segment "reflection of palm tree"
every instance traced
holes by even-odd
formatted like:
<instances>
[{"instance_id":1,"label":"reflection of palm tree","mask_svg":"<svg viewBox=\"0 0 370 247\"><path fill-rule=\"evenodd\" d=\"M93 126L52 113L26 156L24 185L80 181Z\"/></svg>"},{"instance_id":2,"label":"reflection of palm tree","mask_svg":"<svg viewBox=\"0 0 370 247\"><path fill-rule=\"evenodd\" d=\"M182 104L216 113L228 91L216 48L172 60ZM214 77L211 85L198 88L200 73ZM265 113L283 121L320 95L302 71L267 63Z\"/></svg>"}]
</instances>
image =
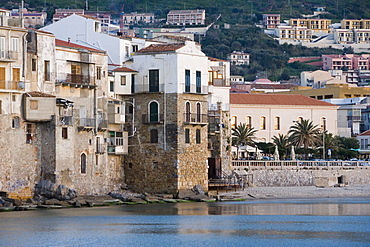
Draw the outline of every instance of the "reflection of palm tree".
<instances>
[{"instance_id":1,"label":"reflection of palm tree","mask_svg":"<svg viewBox=\"0 0 370 247\"><path fill-rule=\"evenodd\" d=\"M288 134L290 134L291 142L297 147L301 147L302 145L305 151L305 158L307 159L308 148L314 146L320 142L318 135L320 132L320 128L319 130L318 125L314 125L312 121L310 121L307 119L302 119L302 120L295 123L295 125L291 126L289 132L288 130Z\"/></svg>"},{"instance_id":2,"label":"reflection of palm tree","mask_svg":"<svg viewBox=\"0 0 370 247\"><path fill-rule=\"evenodd\" d=\"M289 137L287 135L279 134L277 136L273 136L272 139L274 144L278 147L279 153L281 152L283 153L282 158L285 158L287 151L288 146L289 148Z\"/></svg>"},{"instance_id":3,"label":"reflection of palm tree","mask_svg":"<svg viewBox=\"0 0 370 247\"><path fill-rule=\"evenodd\" d=\"M232 134L233 136L232 145L237 147L237 158L238 156L239 150L239 146L250 145L254 145L255 132L256 134L257 130L253 129L255 128L249 126L244 123L242 123L232 129L233 133Z\"/></svg>"}]
</instances>

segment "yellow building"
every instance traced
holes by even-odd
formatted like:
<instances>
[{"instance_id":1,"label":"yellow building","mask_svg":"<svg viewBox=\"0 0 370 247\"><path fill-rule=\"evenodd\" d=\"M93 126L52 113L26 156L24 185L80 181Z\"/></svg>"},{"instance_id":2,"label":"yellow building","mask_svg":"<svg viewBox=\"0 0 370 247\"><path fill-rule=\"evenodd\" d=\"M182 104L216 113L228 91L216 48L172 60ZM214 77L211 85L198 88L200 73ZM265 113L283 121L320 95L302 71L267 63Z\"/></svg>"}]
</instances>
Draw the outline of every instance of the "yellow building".
<instances>
[{"instance_id":1,"label":"yellow building","mask_svg":"<svg viewBox=\"0 0 370 247\"><path fill-rule=\"evenodd\" d=\"M325 33L329 33L330 29L329 27L331 24L331 20L327 19L305 19L293 18L289 20L289 25L293 27L305 27L312 30L313 33L320 33L318 32Z\"/></svg>"},{"instance_id":2,"label":"yellow building","mask_svg":"<svg viewBox=\"0 0 370 247\"><path fill-rule=\"evenodd\" d=\"M344 84L336 83L334 84L327 84L325 88L312 89L311 87L304 87L300 86L292 88L288 91L280 92L275 92L275 94L298 94L306 96L311 98L318 99L342 98L365 97L370 96L370 87L358 87L353 84L342 83Z\"/></svg>"},{"instance_id":3,"label":"yellow building","mask_svg":"<svg viewBox=\"0 0 370 247\"><path fill-rule=\"evenodd\" d=\"M362 19L358 20L354 19L343 19L341 22L341 28L344 29L370 29L370 19Z\"/></svg>"}]
</instances>

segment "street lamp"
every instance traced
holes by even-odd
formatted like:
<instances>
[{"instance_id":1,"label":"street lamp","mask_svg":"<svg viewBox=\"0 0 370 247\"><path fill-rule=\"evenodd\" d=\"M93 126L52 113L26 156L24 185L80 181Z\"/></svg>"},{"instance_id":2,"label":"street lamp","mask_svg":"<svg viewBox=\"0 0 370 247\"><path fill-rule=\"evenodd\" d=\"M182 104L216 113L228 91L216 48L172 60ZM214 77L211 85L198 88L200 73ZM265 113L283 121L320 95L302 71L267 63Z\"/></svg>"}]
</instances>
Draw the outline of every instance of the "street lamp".
<instances>
[{"instance_id":1,"label":"street lamp","mask_svg":"<svg viewBox=\"0 0 370 247\"><path fill-rule=\"evenodd\" d=\"M322 129L323 133L322 131L323 137L323 160L325 160L325 151L326 153L325 146L325 134L326 122L326 118L321 119L323 120L322 127Z\"/></svg>"}]
</instances>

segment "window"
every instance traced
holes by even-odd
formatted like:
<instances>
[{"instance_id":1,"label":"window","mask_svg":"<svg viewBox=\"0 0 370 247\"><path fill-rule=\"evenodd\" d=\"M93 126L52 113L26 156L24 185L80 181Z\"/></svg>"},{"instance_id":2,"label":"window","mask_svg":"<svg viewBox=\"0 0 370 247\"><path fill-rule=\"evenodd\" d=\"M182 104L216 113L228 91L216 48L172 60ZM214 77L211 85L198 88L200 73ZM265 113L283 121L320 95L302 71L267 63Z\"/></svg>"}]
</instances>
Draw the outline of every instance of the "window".
<instances>
[{"instance_id":1,"label":"window","mask_svg":"<svg viewBox=\"0 0 370 247\"><path fill-rule=\"evenodd\" d=\"M232 128L236 128L237 120L237 116L232 116L231 121L231 126Z\"/></svg>"},{"instance_id":2,"label":"window","mask_svg":"<svg viewBox=\"0 0 370 247\"><path fill-rule=\"evenodd\" d=\"M32 71L36 71L37 69L37 61L36 63L37 60L36 59L32 59L31 63L31 67Z\"/></svg>"},{"instance_id":3,"label":"window","mask_svg":"<svg viewBox=\"0 0 370 247\"><path fill-rule=\"evenodd\" d=\"M97 72L96 79L99 80L101 80L102 70L102 68L100 67L95 68L98 70L96 70Z\"/></svg>"},{"instance_id":4,"label":"window","mask_svg":"<svg viewBox=\"0 0 370 247\"><path fill-rule=\"evenodd\" d=\"M190 129L185 129L185 143L190 143Z\"/></svg>"},{"instance_id":5,"label":"window","mask_svg":"<svg viewBox=\"0 0 370 247\"><path fill-rule=\"evenodd\" d=\"M159 109L159 105L158 103L153 101L149 105L149 122L159 122L159 115L158 117Z\"/></svg>"},{"instance_id":6,"label":"window","mask_svg":"<svg viewBox=\"0 0 370 247\"><path fill-rule=\"evenodd\" d=\"M28 144L32 144L34 140L35 129L34 128L34 124L27 124L26 127L26 143Z\"/></svg>"},{"instance_id":7,"label":"window","mask_svg":"<svg viewBox=\"0 0 370 247\"><path fill-rule=\"evenodd\" d=\"M196 71L196 93L201 93L201 73L200 71Z\"/></svg>"},{"instance_id":8,"label":"window","mask_svg":"<svg viewBox=\"0 0 370 247\"><path fill-rule=\"evenodd\" d=\"M260 119L260 130L265 130L266 128L266 118L262 116Z\"/></svg>"},{"instance_id":9,"label":"window","mask_svg":"<svg viewBox=\"0 0 370 247\"><path fill-rule=\"evenodd\" d=\"M80 159L81 165L81 173L85 174L86 172L86 170L87 158L85 153L82 153L81 156L81 161Z\"/></svg>"},{"instance_id":10,"label":"window","mask_svg":"<svg viewBox=\"0 0 370 247\"><path fill-rule=\"evenodd\" d=\"M0 37L0 58L5 58L6 54L5 53L5 37Z\"/></svg>"},{"instance_id":11,"label":"window","mask_svg":"<svg viewBox=\"0 0 370 247\"><path fill-rule=\"evenodd\" d=\"M201 143L201 130L200 129L196 129L196 143L199 144Z\"/></svg>"},{"instance_id":12,"label":"window","mask_svg":"<svg viewBox=\"0 0 370 247\"><path fill-rule=\"evenodd\" d=\"M150 130L150 143L158 143L158 131L157 129L154 129Z\"/></svg>"},{"instance_id":13,"label":"window","mask_svg":"<svg viewBox=\"0 0 370 247\"><path fill-rule=\"evenodd\" d=\"M12 128L15 129L19 129L20 127L20 118L18 117L14 117L12 120Z\"/></svg>"},{"instance_id":14,"label":"window","mask_svg":"<svg viewBox=\"0 0 370 247\"><path fill-rule=\"evenodd\" d=\"M190 102L186 102L185 111L185 120L186 122L190 122L190 115L191 117L190 108Z\"/></svg>"},{"instance_id":15,"label":"window","mask_svg":"<svg viewBox=\"0 0 370 247\"><path fill-rule=\"evenodd\" d=\"M190 70L185 70L185 92L190 92Z\"/></svg>"},{"instance_id":16,"label":"window","mask_svg":"<svg viewBox=\"0 0 370 247\"><path fill-rule=\"evenodd\" d=\"M110 83L109 86L110 84L109 90L110 88L110 92L114 92L114 81L110 81Z\"/></svg>"},{"instance_id":17,"label":"window","mask_svg":"<svg viewBox=\"0 0 370 247\"><path fill-rule=\"evenodd\" d=\"M149 70L149 92L159 92L159 70Z\"/></svg>"},{"instance_id":18,"label":"window","mask_svg":"<svg viewBox=\"0 0 370 247\"><path fill-rule=\"evenodd\" d=\"M46 81L50 81L50 61L44 61L44 80ZM73 75L73 72L72 73Z\"/></svg>"},{"instance_id":19,"label":"window","mask_svg":"<svg viewBox=\"0 0 370 247\"><path fill-rule=\"evenodd\" d=\"M201 104L199 103L197 103L197 113L196 118L197 116L196 122L201 122Z\"/></svg>"},{"instance_id":20,"label":"window","mask_svg":"<svg viewBox=\"0 0 370 247\"><path fill-rule=\"evenodd\" d=\"M20 68L12 68L12 81L15 82L19 82L20 80Z\"/></svg>"},{"instance_id":21,"label":"window","mask_svg":"<svg viewBox=\"0 0 370 247\"><path fill-rule=\"evenodd\" d=\"M131 76L131 93L135 93L135 76L133 73Z\"/></svg>"},{"instance_id":22,"label":"window","mask_svg":"<svg viewBox=\"0 0 370 247\"><path fill-rule=\"evenodd\" d=\"M33 110L38 110L38 100L30 100L30 109Z\"/></svg>"},{"instance_id":23,"label":"window","mask_svg":"<svg viewBox=\"0 0 370 247\"><path fill-rule=\"evenodd\" d=\"M71 74L78 75L82 74L81 73L81 66L77 65L73 65L72 63L71 68Z\"/></svg>"},{"instance_id":24,"label":"window","mask_svg":"<svg viewBox=\"0 0 370 247\"><path fill-rule=\"evenodd\" d=\"M19 38L15 37L12 37L11 40L11 51L14 52L18 52L19 50Z\"/></svg>"},{"instance_id":25,"label":"window","mask_svg":"<svg viewBox=\"0 0 370 247\"><path fill-rule=\"evenodd\" d=\"M132 45L132 50L133 52L137 52L138 50L138 45Z\"/></svg>"},{"instance_id":26,"label":"window","mask_svg":"<svg viewBox=\"0 0 370 247\"><path fill-rule=\"evenodd\" d=\"M246 127L247 127L251 128L252 126L252 120L251 116L247 116L246 119Z\"/></svg>"},{"instance_id":27,"label":"window","mask_svg":"<svg viewBox=\"0 0 370 247\"><path fill-rule=\"evenodd\" d=\"M62 139L68 139L68 128L67 127L63 127L62 130Z\"/></svg>"},{"instance_id":28,"label":"window","mask_svg":"<svg viewBox=\"0 0 370 247\"><path fill-rule=\"evenodd\" d=\"M280 130L280 117L275 117L274 120L274 129L276 130Z\"/></svg>"},{"instance_id":29,"label":"window","mask_svg":"<svg viewBox=\"0 0 370 247\"><path fill-rule=\"evenodd\" d=\"M122 85L126 85L126 76L121 76L120 79L120 84Z\"/></svg>"}]
</instances>

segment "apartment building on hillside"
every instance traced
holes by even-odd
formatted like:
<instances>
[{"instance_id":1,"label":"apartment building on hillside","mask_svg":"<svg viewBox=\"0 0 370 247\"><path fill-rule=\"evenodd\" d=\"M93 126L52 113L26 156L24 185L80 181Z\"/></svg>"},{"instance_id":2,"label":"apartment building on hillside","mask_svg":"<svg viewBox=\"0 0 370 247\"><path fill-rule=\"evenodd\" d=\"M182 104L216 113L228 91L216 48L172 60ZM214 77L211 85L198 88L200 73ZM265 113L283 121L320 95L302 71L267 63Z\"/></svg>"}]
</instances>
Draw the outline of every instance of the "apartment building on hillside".
<instances>
[{"instance_id":1,"label":"apartment building on hillside","mask_svg":"<svg viewBox=\"0 0 370 247\"><path fill-rule=\"evenodd\" d=\"M205 25L205 10L203 9L197 9L195 10L171 10L167 15L167 20L166 24L169 25Z\"/></svg>"},{"instance_id":2,"label":"apartment building on hillside","mask_svg":"<svg viewBox=\"0 0 370 247\"><path fill-rule=\"evenodd\" d=\"M293 18L289 20L289 26L301 28L307 28L313 31L311 32L313 33L329 33L330 30L331 20L327 19L305 19Z\"/></svg>"},{"instance_id":3,"label":"apartment building on hillside","mask_svg":"<svg viewBox=\"0 0 370 247\"><path fill-rule=\"evenodd\" d=\"M277 28L280 24L280 14L263 14L263 18L262 23L265 28L270 29Z\"/></svg>"}]
</instances>

